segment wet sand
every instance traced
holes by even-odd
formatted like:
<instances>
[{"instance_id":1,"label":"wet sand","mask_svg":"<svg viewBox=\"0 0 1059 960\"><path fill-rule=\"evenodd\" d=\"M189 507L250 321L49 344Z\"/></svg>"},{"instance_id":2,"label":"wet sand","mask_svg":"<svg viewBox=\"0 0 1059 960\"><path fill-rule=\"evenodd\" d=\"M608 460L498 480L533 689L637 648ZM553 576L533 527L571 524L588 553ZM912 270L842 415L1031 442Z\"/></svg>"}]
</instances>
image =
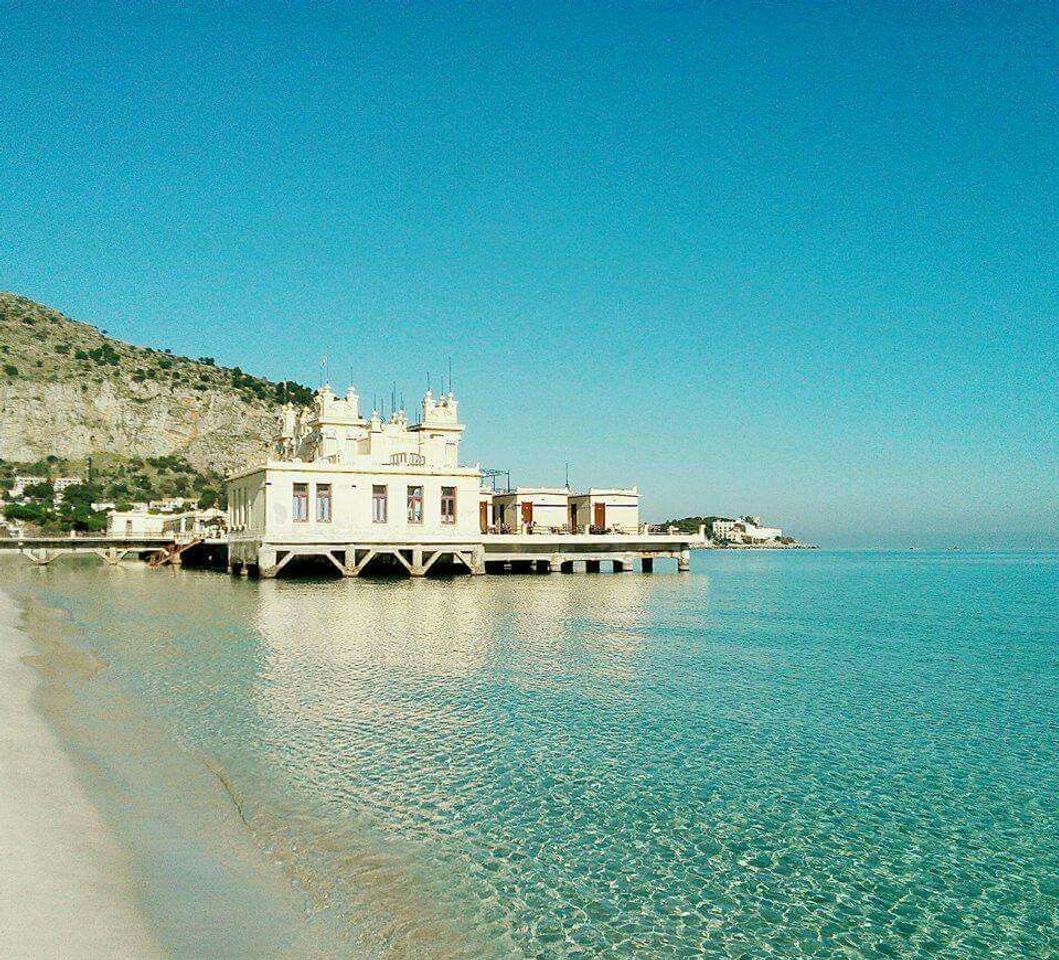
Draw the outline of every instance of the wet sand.
<instances>
[{"instance_id":1,"label":"wet sand","mask_svg":"<svg viewBox=\"0 0 1059 960\"><path fill-rule=\"evenodd\" d=\"M23 659L33 653L29 639L20 628L20 612L12 600L0 591L0 850L3 854L3 868L0 872L0 928L3 932L3 955L9 960L136 958L146 960L169 956L158 943L137 906L138 879L128 856L112 837L79 782L71 761L33 703L40 679Z\"/></svg>"}]
</instances>

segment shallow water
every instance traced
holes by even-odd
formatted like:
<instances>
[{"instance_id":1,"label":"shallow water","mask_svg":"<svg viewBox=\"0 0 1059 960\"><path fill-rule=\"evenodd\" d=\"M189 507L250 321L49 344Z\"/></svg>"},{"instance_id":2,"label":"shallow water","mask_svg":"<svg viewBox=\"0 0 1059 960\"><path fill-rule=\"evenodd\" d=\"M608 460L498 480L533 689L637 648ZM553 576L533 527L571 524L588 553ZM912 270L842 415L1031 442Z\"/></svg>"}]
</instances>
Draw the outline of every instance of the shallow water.
<instances>
[{"instance_id":1,"label":"shallow water","mask_svg":"<svg viewBox=\"0 0 1059 960\"><path fill-rule=\"evenodd\" d=\"M101 752L126 750L101 704L119 703L208 774L203 785L167 783L173 804L193 805L220 783L260 847L286 871L307 903L306 929L290 935L320 956L441 957L921 956L1022 958L1059 954L1059 557L1053 555L873 554L715 552L696 555L692 574L561 575L379 581L239 581L214 573L86 566L2 567L0 584L64 611L77 639L105 667L79 681L66 717L93 726ZM150 754L135 778L116 775L108 804L117 821L153 771ZM181 901L179 874L155 898Z\"/></svg>"}]
</instances>

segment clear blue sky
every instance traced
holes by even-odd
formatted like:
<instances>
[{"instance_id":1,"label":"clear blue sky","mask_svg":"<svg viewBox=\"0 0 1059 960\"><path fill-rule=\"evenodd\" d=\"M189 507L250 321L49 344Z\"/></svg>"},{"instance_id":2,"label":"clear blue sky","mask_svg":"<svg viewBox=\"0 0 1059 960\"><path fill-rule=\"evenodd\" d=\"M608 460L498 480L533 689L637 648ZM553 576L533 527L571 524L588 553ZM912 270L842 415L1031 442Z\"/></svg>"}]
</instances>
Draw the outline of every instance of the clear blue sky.
<instances>
[{"instance_id":1,"label":"clear blue sky","mask_svg":"<svg viewBox=\"0 0 1059 960\"><path fill-rule=\"evenodd\" d=\"M511 469L519 482L561 482L566 459L574 485L640 483L648 516L751 512L830 545L975 544L995 535L1052 547L1059 541L1058 9L1055 3L466 5L45 5L0 2L0 284L127 339L315 385L325 351L335 383L415 398L451 361L468 428L467 458Z\"/></svg>"}]
</instances>

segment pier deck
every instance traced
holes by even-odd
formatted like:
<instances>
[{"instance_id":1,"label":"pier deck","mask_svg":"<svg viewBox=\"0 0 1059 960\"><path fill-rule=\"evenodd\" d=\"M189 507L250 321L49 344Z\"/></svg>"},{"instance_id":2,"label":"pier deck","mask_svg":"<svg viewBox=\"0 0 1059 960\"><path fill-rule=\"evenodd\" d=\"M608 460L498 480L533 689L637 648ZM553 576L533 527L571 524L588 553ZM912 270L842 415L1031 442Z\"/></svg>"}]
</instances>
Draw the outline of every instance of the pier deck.
<instances>
[{"instance_id":1,"label":"pier deck","mask_svg":"<svg viewBox=\"0 0 1059 960\"><path fill-rule=\"evenodd\" d=\"M6 539L0 539L0 552L20 553L36 565L47 565L61 556L74 555L95 555L114 565L131 553L139 557L172 549L176 542L173 535L114 537L102 535L59 536L29 537Z\"/></svg>"},{"instance_id":2,"label":"pier deck","mask_svg":"<svg viewBox=\"0 0 1059 960\"><path fill-rule=\"evenodd\" d=\"M644 572L651 572L655 559L668 558L677 559L678 569L683 571L689 569L691 542L688 536L635 534L511 535L483 535L484 558L488 568L492 564L509 566L515 569L528 562L538 569L572 571L574 563L583 562L587 570L598 570L601 562L612 562L616 571L631 570L633 562L639 560Z\"/></svg>"},{"instance_id":3,"label":"pier deck","mask_svg":"<svg viewBox=\"0 0 1059 960\"><path fill-rule=\"evenodd\" d=\"M167 535L109 537L104 535L38 537L0 540L0 552L20 553L35 565L44 566L63 556L94 555L113 566L129 557L147 560L154 566L168 564L179 565L182 552L192 545L221 548L221 566L226 552L228 569L243 574L253 571L265 578L275 577L296 557L327 558L344 577L359 577L376 559L383 558L414 576L424 576L443 561L476 575L508 571L573 572L577 563L587 571L600 571L602 563L612 563L614 571L629 571L637 561L644 572L652 572L655 559L676 559L678 571L688 570L693 538L679 535L615 534L488 534L472 540L425 539L421 542L399 542L368 538L349 543L316 541L268 542L250 538L206 539Z\"/></svg>"},{"instance_id":4,"label":"pier deck","mask_svg":"<svg viewBox=\"0 0 1059 960\"><path fill-rule=\"evenodd\" d=\"M644 572L651 572L655 559L670 558L676 560L678 570L686 571L690 564L691 537L679 535L613 534L590 535L548 534L489 534L470 539L425 538L421 541L396 541L379 538L350 538L350 542L314 540L310 537L272 541L235 536L229 540L229 565L233 571L244 575L253 570L266 579L276 576L297 557L316 557L328 560L343 576L358 577L379 559L402 568L411 576L425 576L440 560L477 575L508 570L573 571L575 563L582 563L587 571L599 570L602 562L610 562L616 571L632 570L634 562L639 561Z\"/></svg>"}]
</instances>

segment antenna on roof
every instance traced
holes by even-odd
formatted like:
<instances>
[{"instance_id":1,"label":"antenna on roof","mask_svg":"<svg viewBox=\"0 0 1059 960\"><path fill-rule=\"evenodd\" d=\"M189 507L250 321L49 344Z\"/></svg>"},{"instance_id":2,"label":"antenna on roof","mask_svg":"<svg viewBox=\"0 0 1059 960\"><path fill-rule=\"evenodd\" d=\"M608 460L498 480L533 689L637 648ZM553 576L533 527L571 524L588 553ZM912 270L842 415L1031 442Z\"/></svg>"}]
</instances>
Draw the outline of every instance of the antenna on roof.
<instances>
[{"instance_id":1,"label":"antenna on roof","mask_svg":"<svg viewBox=\"0 0 1059 960\"><path fill-rule=\"evenodd\" d=\"M396 381L393 381L391 391L391 416L396 412Z\"/></svg>"},{"instance_id":2,"label":"antenna on roof","mask_svg":"<svg viewBox=\"0 0 1059 960\"><path fill-rule=\"evenodd\" d=\"M449 385L448 387L449 393L452 393L452 365L451 356L448 359L448 379Z\"/></svg>"},{"instance_id":3,"label":"antenna on roof","mask_svg":"<svg viewBox=\"0 0 1059 960\"><path fill-rule=\"evenodd\" d=\"M565 488L569 489L570 485L569 480L569 464L567 460L565 463Z\"/></svg>"}]
</instances>

